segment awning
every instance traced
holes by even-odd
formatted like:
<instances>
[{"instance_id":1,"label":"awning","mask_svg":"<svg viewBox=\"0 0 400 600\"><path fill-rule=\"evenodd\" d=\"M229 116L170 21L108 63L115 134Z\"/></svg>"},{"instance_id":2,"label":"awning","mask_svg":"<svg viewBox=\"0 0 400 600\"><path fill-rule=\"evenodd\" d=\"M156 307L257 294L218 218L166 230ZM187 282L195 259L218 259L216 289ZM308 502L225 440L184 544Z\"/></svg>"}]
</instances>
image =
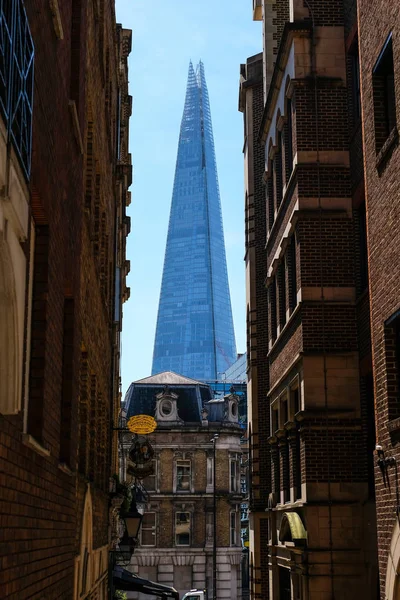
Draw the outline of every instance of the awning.
<instances>
[{"instance_id":1,"label":"awning","mask_svg":"<svg viewBox=\"0 0 400 600\"><path fill-rule=\"evenodd\" d=\"M179 593L173 588L158 583L143 579L123 568L115 565L113 572L113 584L116 589L124 591L138 591L144 594L154 595L166 599L171 598L175 600L179 600Z\"/></svg>"}]
</instances>

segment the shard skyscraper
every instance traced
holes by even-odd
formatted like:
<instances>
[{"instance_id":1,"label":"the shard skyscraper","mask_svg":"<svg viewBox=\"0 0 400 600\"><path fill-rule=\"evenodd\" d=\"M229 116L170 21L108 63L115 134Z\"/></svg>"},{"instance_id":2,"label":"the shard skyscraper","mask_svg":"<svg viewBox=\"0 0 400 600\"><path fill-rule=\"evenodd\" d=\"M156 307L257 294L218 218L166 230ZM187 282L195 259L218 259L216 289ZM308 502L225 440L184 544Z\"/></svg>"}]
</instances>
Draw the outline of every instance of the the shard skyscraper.
<instances>
[{"instance_id":1,"label":"the shard skyscraper","mask_svg":"<svg viewBox=\"0 0 400 600\"><path fill-rule=\"evenodd\" d=\"M211 381L218 378L237 358L227 271L220 199L209 100L203 65L200 61L195 71L190 62L184 110L181 125L161 291L153 356L152 374L170 370L197 380Z\"/></svg>"}]
</instances>

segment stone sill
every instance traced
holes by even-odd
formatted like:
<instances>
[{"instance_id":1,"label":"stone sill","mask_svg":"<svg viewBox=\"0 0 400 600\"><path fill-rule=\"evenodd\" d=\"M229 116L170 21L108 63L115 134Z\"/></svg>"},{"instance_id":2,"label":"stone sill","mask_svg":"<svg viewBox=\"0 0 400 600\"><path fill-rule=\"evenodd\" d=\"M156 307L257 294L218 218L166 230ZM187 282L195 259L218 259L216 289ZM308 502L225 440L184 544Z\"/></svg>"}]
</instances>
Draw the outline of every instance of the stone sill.
<instances>
[{"instance_id":1,"label":"stone sill","mask_svg":"<svg viewBox=\"0 0 400 600\"><path fill-rule=\"evenodd\" d=\"M59 463L58 466L59 469L65 473L70 476L73 476L74 473L73 472L70 468L66 463Z\"/></svg>"},{"instance_id":2,"label":"stone sill","mask_svg":"<svg viewBox=\"0 0 400 600\"><path fill-rule=\"evenodd\" d=\"M378 171L379 176L381 175L384 168L386 164L389 160L391 156L395 146L398 143L399 137L397 126L394 126L387 138L384 144L378 153L376 159L376 167Z\"/></svg>"},{"instance_id":3,"label":"stone sill","mask_svg":"<svg viewBox=\"0 0 400 600\"><path fill-rule=\"evenodd\" d=\"M47 449L32 436L29 434L25 433L23 434L22 435L22 440L23 444L32 449L40 455L44 457L49 457L50 455L50 450Z\"/></svg>"}]
</instances>

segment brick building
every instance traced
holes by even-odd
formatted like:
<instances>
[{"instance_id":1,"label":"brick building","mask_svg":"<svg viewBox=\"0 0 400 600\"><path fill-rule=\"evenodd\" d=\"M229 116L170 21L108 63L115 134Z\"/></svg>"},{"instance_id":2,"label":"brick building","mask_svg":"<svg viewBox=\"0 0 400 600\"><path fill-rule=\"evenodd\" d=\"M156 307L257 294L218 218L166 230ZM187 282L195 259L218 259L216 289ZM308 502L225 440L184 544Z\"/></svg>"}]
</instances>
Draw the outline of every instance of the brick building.
<instances>
[{"instance_id":1,"label":"brick building","mask_svg":"<svg viewBox=\"0 0 400 600\"><path fill-rule=\"evenodd\" d=\"M286 0L272 4L264 0L253 0L253 15L263 23L263 55L250 58L241 68L240 105L245 121L245 156L249 438L251 473L250 556L250 598L314 599L377 598L376 536L373 476L374 415L367 279L366 229L357 38L356 2L339 0Z\"/></svg>"},{"instance_id":2,"label":"brick building","mask_svg":"<svg viewBox=\"0 0 400 600\"><path fill-rule=\"evenodd\" d=\"M371 324L377 447L375 473L380 587L380 599L391 600L399 597L399 542L400 536L399 521L398 476L396 462L400 460L399 445L400 420L399 403L399 371L400 343L399 330L400 290L399 286L400 266L400 228L399 223L400 199L400 156L398 144L398 124L400 116L400 8L398 3L386 3L374 0L358 0L358 31L361 83L361 95L367 216L369 283L371 306Z\"/></svg>"},{"instance_id":3,"label":"brick building","mask_svg":"<svg viewBox=\"0 0 400 600\"><path fill-rule=\"evenodd\" d=\"M241 571L242 549L240 534L240 509L242 498L240 487L240 466L242 430L238 421L238 398L234 393L214 400L209 385L169 372L165 372L132 383L126 394L125 407L127 419L136 414L156 415L157 429L147 437L154 450L154 472L142 481L149 495L143 521L139 546L135 549L130 568L141 577L175 588L182 594L193 588L208 589L209 598L213 598L213 552L215 539L217 587L217 599L241 600ZM216 534L214 538L214 442L215 446L215 470ZM129 597L146 599L144 595L132 593ZM213 442L214 434L220 436Z\"/></svg>"},{"instance_id":4,"label":"brick building","mask_svg":"<svg viewBox=\"0 0 400 600\"><path fill-rule=\"evenodd\" d=\"M1 513L0 596L12 600L37 599L106 598L109 540L109 477L116 469L117 452L110 444L110 427L119 402L119 355L122 302L128 295L126 284L125 238L130 228L125 212L132 169L128 152L128 126L131 104L128 94L127 63L132 34L115 23L114 2L83 2L76 0L12 0L0 5L1 48L0 117L0 490Z\"/></svg>"}]
</instances>

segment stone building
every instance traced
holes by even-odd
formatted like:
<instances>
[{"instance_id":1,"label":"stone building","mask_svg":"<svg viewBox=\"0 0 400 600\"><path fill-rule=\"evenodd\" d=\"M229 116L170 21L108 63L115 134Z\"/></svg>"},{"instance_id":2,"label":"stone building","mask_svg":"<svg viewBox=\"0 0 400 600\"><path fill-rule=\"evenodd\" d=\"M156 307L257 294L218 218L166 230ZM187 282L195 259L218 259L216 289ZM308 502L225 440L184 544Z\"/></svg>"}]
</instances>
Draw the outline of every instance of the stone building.
<instances>
[{"instance_id":1,"label":"stone building","mask_svg":"<svg viewBox=\"0 0 400 600\"><path fill-rule=\"evenodd\" d=\"M83 2L72 0L11 0L0 5L1 48L0 115L0 500L1 506L0 595L9 600L106 599L109 543L109 477L116 469L117 452L110 445L110 427L119 403L119 337L123 299L127 299L125 241L130 226L125 211L132 174L128 151L128 127L131 105L128 93L127 62L132 34L115 23L114 2Z\"/></svg>"},{"instance_id":2,"label":"stone building","mask_svg":"<svg viewBox=\"0 0 400 600\"><path fill-rule=\"evenodd\" d=\"M376 598L377 586L375 515L372 467L374 440L374 414L369 333L364 188L363 181L357 45L357 17L355 2L339 0L287 0L273 4L265 0L253 0L254 18L263 22L263 54L251 58L241 67L240 102L245 124L245 159L249 438L251 474L250 517L250 597L291 599Z\"/></svg>"},{"instance_id":3,"label":"stone building","mask_svg":"<svg viewBox=\"0 0 400 600\"><path fill-rule=\"evenodd\" d=\"M397 463L400 459L399 443L400 423L400 339L399 335L400 327L400 227L399 223L400 205L400 152L398 144L398 126L400 118L400 8L398 3L387 3L377 0L358 0L358 36L361 82L361 109L363 134L368 245L369 286L371 305L371 316L372 350L374 381L373 395L376 415L376 436L377 448L375 470L380 592L381 600L392 600L399 597L400 530L398 517L399 511Z\"/></svg>"},{"instance_id":4,"label":"stone building","mask_svg":"<svg viewBox=\"0 0 400 600\"><path fill-rule=\"evenodd\" d=\"M241 599L241 571L240 508L242 497L240 490L240 442L242 431L238 421L238 397L233 393L219 399L212 399L211 389L207 385L171 372L165 372L132 383L125 397L125 408L128 419L135 414L156 415L157 429L147 437L154 450L154 472L142 481L150 496L142 524L140 542L132 558L131 569L142 577L176 588L181 594L193 588L207 588L211 599L213 586L213 559L214 539L216 546L217 598ZM216 530L214 538L214 479L214 442L215 446L215 473ZM129 597L139 597L134 593Z\"/></svg>"}]
</instances>

